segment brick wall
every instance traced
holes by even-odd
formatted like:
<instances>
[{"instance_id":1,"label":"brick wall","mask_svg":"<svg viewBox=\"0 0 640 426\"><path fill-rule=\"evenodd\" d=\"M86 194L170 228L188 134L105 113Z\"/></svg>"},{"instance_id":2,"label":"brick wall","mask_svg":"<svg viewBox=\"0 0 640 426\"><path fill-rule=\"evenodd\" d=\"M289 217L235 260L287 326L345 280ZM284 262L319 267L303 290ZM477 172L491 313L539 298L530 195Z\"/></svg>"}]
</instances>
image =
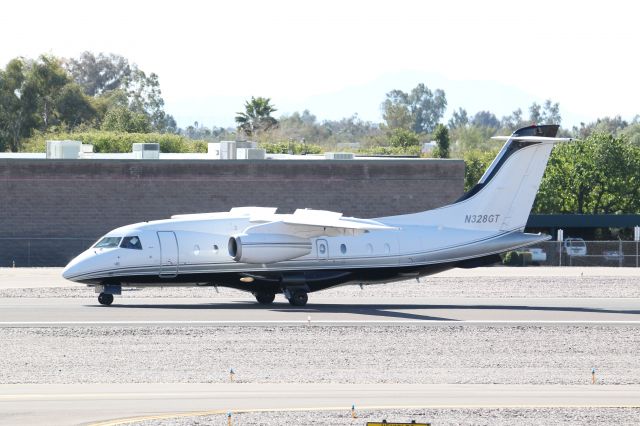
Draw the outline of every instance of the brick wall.
<instances>
[{"instance_id":1,"label":"brick wall","mask_svg":"<svg viewBox=\"0 0 640 426\"><path fill-rule=\"evenodd\" d=\"M289 213L298 208L311 208L339 211L348 216L367 218L421 211L450 203L463 193L464 162L457 160L359 160L355 161L289 160L246 161L52 160L1 159L0 167L0 267L11 265L15 259L16 266L49 266L62 265L100 236L116 227L141 221L167 218L174 214L223 211L242 206L261 206L280 207L279 212Z\"/></svg>"}]
</instances>

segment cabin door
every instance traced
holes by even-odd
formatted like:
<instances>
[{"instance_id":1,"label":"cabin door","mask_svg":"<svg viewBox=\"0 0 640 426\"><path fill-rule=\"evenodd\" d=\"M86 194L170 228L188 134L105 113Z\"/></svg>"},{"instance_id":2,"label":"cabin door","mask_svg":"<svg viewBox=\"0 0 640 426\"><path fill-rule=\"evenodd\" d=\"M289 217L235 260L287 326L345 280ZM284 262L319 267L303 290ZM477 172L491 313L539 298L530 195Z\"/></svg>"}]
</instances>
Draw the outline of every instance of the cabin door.
<instances>
[{"instance_id":1,"label":"cabin door","mask_svg":"<svg viewBox=\"0 0 640 426\"><path fill-rule=\"evenodd\" d=\"M175 233L170 231L159 231L158 234L160 245L160 276L169 278L177 276L178 270L178 263L179 259L178 252L178 245Z\"/></svg>"}]
</instances>

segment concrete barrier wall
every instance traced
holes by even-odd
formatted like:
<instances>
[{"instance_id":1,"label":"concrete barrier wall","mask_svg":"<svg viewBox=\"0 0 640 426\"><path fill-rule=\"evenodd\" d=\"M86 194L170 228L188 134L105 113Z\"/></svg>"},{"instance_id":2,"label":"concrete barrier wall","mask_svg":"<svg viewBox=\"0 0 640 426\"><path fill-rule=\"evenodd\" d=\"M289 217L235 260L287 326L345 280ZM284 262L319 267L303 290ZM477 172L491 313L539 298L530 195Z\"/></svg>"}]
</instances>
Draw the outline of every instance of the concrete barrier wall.
<instances>
[{"instance_id":1,"label":"concrete barrier wall","mask_svg":"<svg viewBox=\"0 0 640 426\"><path fill-rule=\"evenodd\" d=\"M49 266L62 265L97 238L113 228L136 222L167 218L174 214L223 211L242 206L261 206L280 207L279 212L289 213L300 207L338 211L348 216L367 218L420 211L449 204L463 193L464 162L457 160L369 160L345 161L309 160L170 161L166 160L48 160L2 159L0 165L0 266L10 266L14 260L17 266Z\"/></svg>"}]
</instances>

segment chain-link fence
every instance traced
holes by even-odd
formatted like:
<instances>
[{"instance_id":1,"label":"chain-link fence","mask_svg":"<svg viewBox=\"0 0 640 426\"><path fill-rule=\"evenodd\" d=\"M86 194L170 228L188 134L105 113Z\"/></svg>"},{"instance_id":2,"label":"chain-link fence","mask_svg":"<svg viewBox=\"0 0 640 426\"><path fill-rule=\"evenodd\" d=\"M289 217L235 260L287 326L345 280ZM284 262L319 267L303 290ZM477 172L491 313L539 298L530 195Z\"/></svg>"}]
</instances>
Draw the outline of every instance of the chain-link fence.
<instances>
[{"instance_id":1,"label":"chain-link fence","mask_svg":"<svg viewBox=\"0 0 640 426\"><path fill-rule=\"evenodd\" d=\"M0 267L30 267L63 266L80 253L88 248L95 242L95 238L0 238Z\"/></svg>"},{"instance_id":2,"label":"chain-link fence","mask_svg":"<svg viewBox=\"0 0 640 426\"><path fill-rule=\"evenodd\" d=\"M524 249L518 250L513 254L505 256L504 263L515 265L571 266L598 266L621 267L639 267L639 242L618 240L614 241L585 241L578 239L568 239L563 242L549 241Z\"/></svg>"}]
</instances>

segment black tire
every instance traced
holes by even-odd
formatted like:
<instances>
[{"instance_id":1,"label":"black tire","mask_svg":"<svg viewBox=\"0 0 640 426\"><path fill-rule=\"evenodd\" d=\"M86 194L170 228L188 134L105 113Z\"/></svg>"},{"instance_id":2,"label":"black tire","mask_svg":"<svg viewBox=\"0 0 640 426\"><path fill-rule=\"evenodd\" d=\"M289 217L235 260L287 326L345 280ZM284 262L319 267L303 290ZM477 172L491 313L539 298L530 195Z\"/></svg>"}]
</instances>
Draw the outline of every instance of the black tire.
<instances>
[{"instance_id":1,"label":"black tire","mask_svg":"<svg viewBox=\"0 0 640 426\"><path fill-rule=\"evenodd\" d=\"M259 292L254 294L256 299L259 304L263 305L267 305L272 304L275 298L275 293L267 292Z\"/></svg>"},{"instance_id":2,"label":"black tire","mask_svg":"<svg viewBox=\"0 0 640 426\"><path fill-rule=\"evenodd\" d=\"M293 293L293 295L289 299L289 303L294 306L304 306L307 304L308 300L308 296L307 292L300 291Z\"/></svg>"},{"instance_id":3,"label":"black tire","mask_svg":"<svg viewBox=\"0 0 640 426\"><path fill-rule=\"evenodd\" d=\"M102 305L108 306L112 304L114 300L114 296L112 294L100 293L98 297L98 302Z\"/></svg>"}]
</instances>

